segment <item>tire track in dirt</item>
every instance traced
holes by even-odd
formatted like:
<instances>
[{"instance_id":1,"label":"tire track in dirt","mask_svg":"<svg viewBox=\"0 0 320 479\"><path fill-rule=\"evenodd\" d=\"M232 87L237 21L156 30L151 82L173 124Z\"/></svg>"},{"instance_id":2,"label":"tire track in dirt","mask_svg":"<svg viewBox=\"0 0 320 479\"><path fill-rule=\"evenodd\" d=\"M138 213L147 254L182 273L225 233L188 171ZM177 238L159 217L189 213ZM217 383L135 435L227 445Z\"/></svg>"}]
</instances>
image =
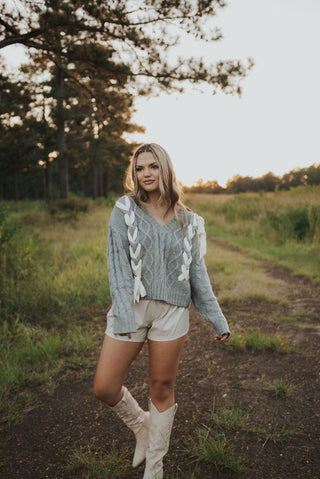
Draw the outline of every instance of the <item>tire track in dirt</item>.
<instances>
[{"instance_id":1,"label":"tire track in dirt","mask_svg":"<svg viewBox=\"0 0 320 479\"><path fill-rule=\"evenodd\" d=\"M181 452L185 441L202 425L215 429L211 417L213 405L216 411L228 407L237 407L249 418L248 429L239 427L225 433L237 453L243 458L247 468L243 474L223 469L218 471L210 464L200 463L196 470L194 479L229 479L234 478L257 479L314 479L319 478L320 412L319 400L320 396L320 338L315 332L319 331L320 286L266 262L257 262L266 275L285 281L288 286L288 301L283 304L263 303L258 300L226 305L223 309L234 330L255 326L271 334L283 334L300 348L299 352L276 354L267 351L259 354L232 352L228 346L214 343L211 330L191 306L191 328L181 360L176 389L176 399L179 405L173 431L170 450L165 461L165 471L175 471L175 478L184 479L190 477L189 472L195 468ZM34 407L19 421L11 425L2 425L0 429L1 455L0 477L8 479L82 478L82 469L68 470L74 449L85 450L89 444L93 450L104 450L106 455L113 444L121 451L134 446L134 438L114 414L92 397L93 371L87 379L81 379L75 371L56 388L51 397L36 390L37 398ZM147 347L144 347L129 372L126 383L143 407L147 407ZM265 387L266 382L280 379L295 386L293 395L285 399L273 396ZM291 433L284 442L274 443L268 436L274 427L279 429L284 425ZM272 317L289 317L302 310L306 313L296 322L289 324L276 322ZM123 479L142 478L143 465L129 473ZM229 248L220 241L208 238L220 248ZM100 342L91 353L98 358ZM100 327L102 340L105 324L104 315ZM209 372L208 363L214 366Z\"/></svg>"},{"instance_id":2,"label":"tire track in dirt","mask_svg":"<svg viewBox=\"0 0 320 479\"><path fill-rule=\"evenodd\" d=\"M283 282L288 285L286 296L287 302L284 306L280 305L276 308L278 312L282 313L288 316L296 314L301 317L301 322L296 324L297 327L308 328L313 328L315 333L320 334L320 283L316 283L300 275L295 275L285 268L275 265L274 263L250 258L267 276ZM235 247L227 245L220 240L209 236L208 241L216 245L220 248L234 252L243 257L247 257L247 255L239 249Z\"/></svg>"}]
</instances>

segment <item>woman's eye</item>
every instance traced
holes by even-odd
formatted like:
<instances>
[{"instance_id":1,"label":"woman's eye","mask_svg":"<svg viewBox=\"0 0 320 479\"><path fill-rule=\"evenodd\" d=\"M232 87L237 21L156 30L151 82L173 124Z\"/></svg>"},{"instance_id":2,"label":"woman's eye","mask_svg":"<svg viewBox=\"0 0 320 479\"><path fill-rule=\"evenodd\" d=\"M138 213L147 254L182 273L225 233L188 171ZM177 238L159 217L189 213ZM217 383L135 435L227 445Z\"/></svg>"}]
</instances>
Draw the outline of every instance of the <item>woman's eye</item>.
<instances>
[{"instance_id":1,"label":"woman's eye","mask_svg":"<svg viewBox=\"0 0 320 479\"><path fill-rule=\"evenodd\" d=\"M159 168L158 165L152 165L152 169L158 169Z\"/></svg>"}]
</instances>

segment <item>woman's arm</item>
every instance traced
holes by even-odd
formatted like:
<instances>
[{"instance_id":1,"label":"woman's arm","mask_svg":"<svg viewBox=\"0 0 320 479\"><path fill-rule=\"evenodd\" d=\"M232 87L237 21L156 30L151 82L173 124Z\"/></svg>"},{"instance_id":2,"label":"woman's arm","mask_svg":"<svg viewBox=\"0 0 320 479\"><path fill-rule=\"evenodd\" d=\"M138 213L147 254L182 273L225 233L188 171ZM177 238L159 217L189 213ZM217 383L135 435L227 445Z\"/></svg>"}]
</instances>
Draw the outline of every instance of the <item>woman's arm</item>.
<instances>
[{"instance_id":1,"label":"woman's arm","mask_svg":"<svg viewBox=\"0 0 320 479\"><path fill-rule=\"evenodd\" d=\"M108 262L108 273L110 289L110 293L112 298L112 310L115 318L114 323L114 334L128 333L136 331L136 327L134 313L132 307L134 282L132 270L130 265L129 242L127 236L127 229L122 212L116 206L111 215L109 224L107 252Z\"/></svg>"},{"instance_id":2,"label":"woman's arm","mask_svg":"<svg viewBox=\"0 0 320 479\"><path fill-rule=\"evenodd\" d=\"M196 233L192 241L192 260L190 266L190 274L191 296L193 302L196 309L205 320L212 323L215 334L215 340L219 341L223 341L228 338L230 332L226 318L223 314L216 298L213 292L205 264L202 254L203 246L200 249L200 240L198 235L198 231L196 228ZM202 244L205 240L202 235L201 242Z\"/></svg>"}]
</instances>

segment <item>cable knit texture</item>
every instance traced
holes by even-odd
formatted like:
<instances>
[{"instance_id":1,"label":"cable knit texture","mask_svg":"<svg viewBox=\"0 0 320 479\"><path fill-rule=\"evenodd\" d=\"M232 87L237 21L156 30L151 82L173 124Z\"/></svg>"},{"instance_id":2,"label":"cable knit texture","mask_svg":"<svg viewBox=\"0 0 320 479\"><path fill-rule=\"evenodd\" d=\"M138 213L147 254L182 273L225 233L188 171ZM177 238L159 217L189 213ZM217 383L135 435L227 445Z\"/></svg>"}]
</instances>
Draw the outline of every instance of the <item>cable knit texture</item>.
<instances>
[{"instance_id":1,"label":"cable knit texture","mask_svg":"<svg viewBox=\"0 0 320 479\"><path fill-rule=\"evenodd\" d=\"M114 334L136 332L135 320L132 305L142 299L161 300L177 306L188 307L191 299L198 311L204 319L212 324L216 334L230 333L227 322L213 293L203 258L205 251L205 232L203 219L194 213L188 212L187 216L181 212L181 217L184 223L184 229L183 233L179 222L174 218L165 225L161 225L146 211L139 207L131 197L123 196L117 201L110 218L108 237L108 271L114 319Z\"/></svg>"}]
</instances>

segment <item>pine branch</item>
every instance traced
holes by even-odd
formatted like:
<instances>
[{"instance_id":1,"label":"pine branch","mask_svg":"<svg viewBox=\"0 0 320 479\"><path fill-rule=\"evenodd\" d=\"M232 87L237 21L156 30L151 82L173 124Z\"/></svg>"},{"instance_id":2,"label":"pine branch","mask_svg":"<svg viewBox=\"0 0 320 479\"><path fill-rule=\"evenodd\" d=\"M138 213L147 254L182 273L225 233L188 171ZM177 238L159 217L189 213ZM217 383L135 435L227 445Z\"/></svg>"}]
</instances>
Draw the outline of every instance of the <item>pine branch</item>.
<instances>
[{"instance_id":1,"label":"pine branch","mask_svg":"<svg viewBox=\"0 0 320 479\"><path fill-rule=\"evenodd\" d=\"M10 45L20 43L30 47L41 49L45 49L43 45L37 43L29 40L30 39L39 36L44 33L44 28L39 28L32 30L28 33L22 34L14 27L7 22L2 18L0 18L0 25L4 26L6 31L11 33L12 35L7 37L0 41L0 49Z\"/></svg>"}]
</instances>

